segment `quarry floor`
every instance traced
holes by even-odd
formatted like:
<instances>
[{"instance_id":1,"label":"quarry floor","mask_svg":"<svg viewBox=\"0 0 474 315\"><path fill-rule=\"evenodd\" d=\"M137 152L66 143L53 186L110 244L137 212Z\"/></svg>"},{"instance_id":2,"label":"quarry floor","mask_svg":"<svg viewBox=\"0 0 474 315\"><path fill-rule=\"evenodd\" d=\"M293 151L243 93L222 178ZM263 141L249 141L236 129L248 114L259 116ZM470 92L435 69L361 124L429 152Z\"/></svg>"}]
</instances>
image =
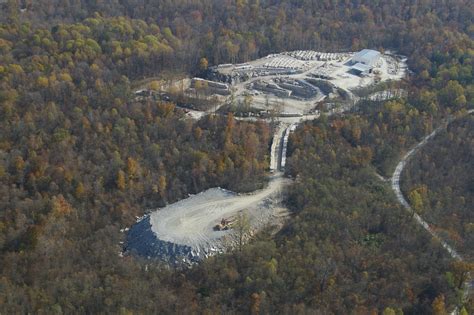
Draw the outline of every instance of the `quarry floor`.
<instances>
[{"instance_id":1,"label":"quarry floor","mask_svg":"<svg viewBox=\"0 0 474 315\"><path fill-rule=\"evenodd\" d=\"M160 210L153 212L150 216L151 229L159 240L191 247L197 252L206 252L212 250L219 250L226 246L228 241L232 241L232 235L236 231L232 229L225 231L214 231L213 227L220 222L222 218L233 219L240 211L244 211L248 215L252 230L258 229L269 223L274 215L279 215L273 211L281 200L281 189L290 181L283 177L281 173L276 173L271 178L267 187L251 194L241 195L217 188L213 188L170 205Z\"/></svg>"},{"instance_id":2,"label":"quarry floor","mask_svg":"<svg viewBox=\"0 0 474 315\"><path fill-rule=\"evenodd\" d=\"M235 244L237 231L233 229L218 232L213 229L222 219L233 220L242 211L249 218L249 232L256 231L268 225L278 225L281 218L287 215L286 209L281 206L282 196L285 186L291 183L290 179L284 177L281 171L281 158L286 155L283 144L284 134L289 131L292 125L287 123L280 123L274 134L271 155L272 172L267 187L248 194L239 194L219 188L212 188L154 211L131 228L128 237L126 250L144 256L158 258L174 263L181 260L187 262L201 259L225 250Z\"/></svg>"}]
</instances>

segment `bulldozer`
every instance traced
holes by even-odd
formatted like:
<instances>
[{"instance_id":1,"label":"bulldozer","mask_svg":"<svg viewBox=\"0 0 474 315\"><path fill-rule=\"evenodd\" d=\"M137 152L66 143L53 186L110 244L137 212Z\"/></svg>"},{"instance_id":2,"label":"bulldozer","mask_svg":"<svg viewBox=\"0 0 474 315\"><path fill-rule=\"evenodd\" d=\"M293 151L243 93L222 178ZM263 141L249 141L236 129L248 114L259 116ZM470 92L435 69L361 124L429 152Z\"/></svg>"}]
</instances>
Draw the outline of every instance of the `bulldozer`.
<instances>
[{"instance_id":1,"label":"bulldozer","mask_svg":"<svg viewBox=\"0 0 474 315\"><path fill-rule=\"evenodd\" d=\"M214 231L225 231L230 229L231 228L231 224L232 220L228 219L222 218L220 223L214 226Z\"/></svg>"}]
</instances>

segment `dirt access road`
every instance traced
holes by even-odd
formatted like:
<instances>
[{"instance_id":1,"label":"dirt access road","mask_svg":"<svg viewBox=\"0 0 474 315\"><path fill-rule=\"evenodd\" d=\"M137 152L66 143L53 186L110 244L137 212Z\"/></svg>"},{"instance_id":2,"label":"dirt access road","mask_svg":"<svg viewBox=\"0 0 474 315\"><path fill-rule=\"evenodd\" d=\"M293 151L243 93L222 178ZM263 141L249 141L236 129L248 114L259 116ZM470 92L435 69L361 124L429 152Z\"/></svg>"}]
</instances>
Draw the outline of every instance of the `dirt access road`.
<instances>
[{"instance_id":1,"label":"dirt access road","mask_svg":"<svg viewBox=\"0 0 474 315\"><path fill-rule=\"evenodd\" d=\"M440 243L448 252L453 259L463 261L462 256L451 246L438 235L421 216L414 212L410 205L404 197L400 187L400 180L401 174L407 163L413 155L417 152L450 123L454 120L451 117L446 123L436 129L430 134L426 136L423 140L416 145L409 151L405 155L398 164L391 178L391 186L396 195L398 200L403 206L406 209L413 214L414 219ZM465 298L470 295L474 287L474 280L471 279L465 282ZM474 113L474 110L469 110L468 114Z\"/></svg>"}]
</instances>

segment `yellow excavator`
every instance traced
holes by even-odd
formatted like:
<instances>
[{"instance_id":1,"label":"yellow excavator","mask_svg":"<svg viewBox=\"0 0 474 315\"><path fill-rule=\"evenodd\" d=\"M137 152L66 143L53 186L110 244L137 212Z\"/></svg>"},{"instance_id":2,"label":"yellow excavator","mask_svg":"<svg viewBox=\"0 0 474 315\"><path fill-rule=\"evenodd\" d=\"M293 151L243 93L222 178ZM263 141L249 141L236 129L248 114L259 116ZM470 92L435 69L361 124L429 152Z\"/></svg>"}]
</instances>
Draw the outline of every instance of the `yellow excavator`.
<instances>
[{"instance_id":1,"label":"yellow excavator","mask_svg":"<svg viewBox=\"0 0 474 315\"><path fill-rule=\"evenodd\" d=\"M228 219L222 218L221 222L213 227L214 231L222 231L229 230L231 227L232 220Z\"/></svg>"}]
</instances>

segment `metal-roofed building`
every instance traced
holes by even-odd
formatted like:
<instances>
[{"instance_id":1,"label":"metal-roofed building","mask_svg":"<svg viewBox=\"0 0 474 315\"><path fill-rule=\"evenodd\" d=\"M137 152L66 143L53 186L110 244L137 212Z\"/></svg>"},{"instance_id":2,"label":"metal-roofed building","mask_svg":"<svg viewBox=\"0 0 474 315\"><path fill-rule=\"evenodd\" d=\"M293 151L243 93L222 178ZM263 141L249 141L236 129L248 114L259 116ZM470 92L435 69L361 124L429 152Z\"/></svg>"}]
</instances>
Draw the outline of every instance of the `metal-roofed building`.
<instances>
[{"instance_id":1,"label":"metal-roofed building","mask_svg":"<svg viewBox=\"0 0 474 315\"><path fill-rule=\"evenodd\" d=\"M361 63L357 63L351 67L351 71L357 75L361 75L364 76L369 74L370 72L371 74L372 67L368 65Z\"/></svg>"},{"instance_id":2,"label":"metal-roofed building","mask_svg":"<svg viewBox=\"0 0 474 315\"><path fill-rule=\"evenodd\" d=\"M374 67L380 58L381 54L377 51L368 49L364 49L352 56L352 64L356 64L359 63L364 64L371 67Z\"/></svg>"}]
</instances>

